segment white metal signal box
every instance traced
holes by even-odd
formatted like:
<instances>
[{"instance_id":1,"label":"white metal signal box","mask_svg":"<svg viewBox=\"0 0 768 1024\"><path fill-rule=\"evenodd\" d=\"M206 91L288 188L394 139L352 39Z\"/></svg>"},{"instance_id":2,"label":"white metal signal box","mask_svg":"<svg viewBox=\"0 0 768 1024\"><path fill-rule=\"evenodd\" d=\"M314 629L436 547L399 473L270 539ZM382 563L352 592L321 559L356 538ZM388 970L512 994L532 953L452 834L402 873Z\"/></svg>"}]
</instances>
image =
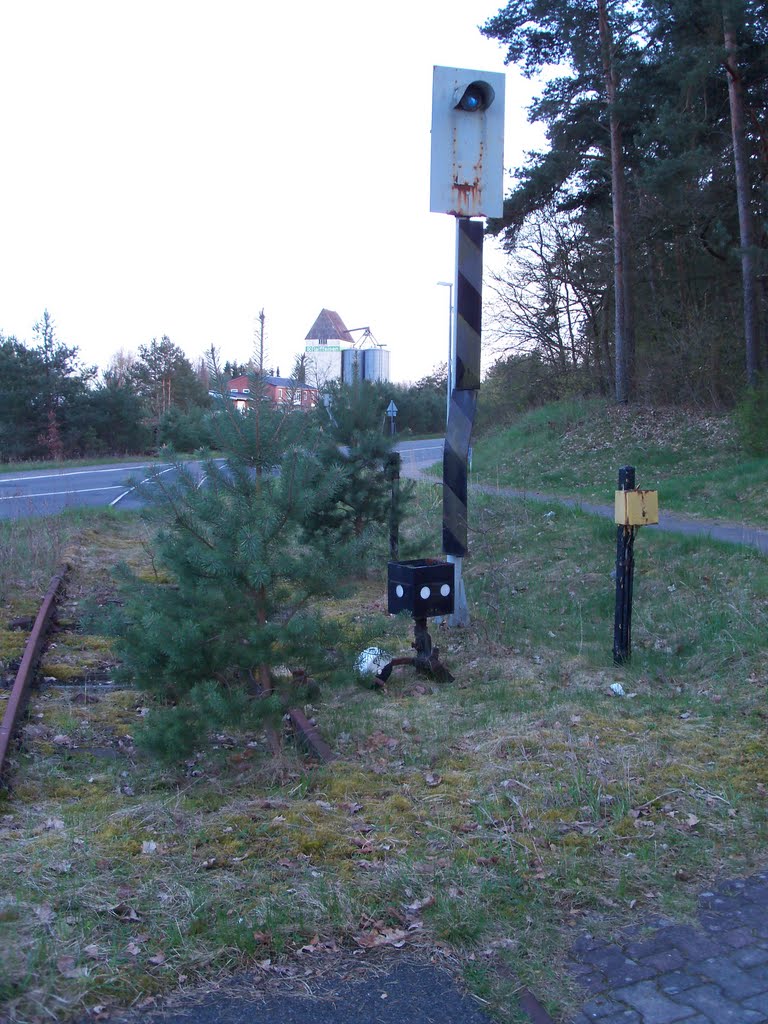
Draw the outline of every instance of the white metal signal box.
<instances>
[{"instance_id":1,"label":"white metal signal box","mask_svg":"<svg viewBox=\"0 0 768 1024\"><path fill-rule=\"evenodd\" d=\"M435 66L433 76L433 95L431 141L431 178L430 211L461 217L501 217L503 210L503 169L505 78L503 73Z\"/></svg>"}]
</instances>

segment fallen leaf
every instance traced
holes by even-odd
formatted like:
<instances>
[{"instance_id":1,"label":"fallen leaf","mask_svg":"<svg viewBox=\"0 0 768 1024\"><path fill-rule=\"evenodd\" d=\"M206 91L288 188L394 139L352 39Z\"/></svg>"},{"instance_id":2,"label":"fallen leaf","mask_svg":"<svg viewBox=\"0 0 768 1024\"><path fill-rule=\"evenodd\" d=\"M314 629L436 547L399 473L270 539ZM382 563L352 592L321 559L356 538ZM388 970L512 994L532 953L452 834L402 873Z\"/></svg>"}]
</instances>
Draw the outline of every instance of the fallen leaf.
<instances>
[{"instance_id":1,"label":"fallen leaf","mask_svg":"<svg viewBox=\"0 0 768 1024\"><path fill-rule=\"evenodd\" d=\"M35 915L42 924L49 924L56 918L56 913L49 904L44 904L35 909Z\"/></svg>"},{"instance_id":2,"label":"fallen leaf","mask_svg":"<svg viewBox=\"0 0 768 1024\"><path fill-rule=\"evenodd\" d=\"M76 978L81 977L87 974L87 969L83 967L79 968L75 966L75 958L71 956L63 956L57 959L57 969L62 976L69 978Z\"/></svg>"},{"instance_id":3,"label":"fallen leaf","mask_svg":"<svg viewBox=\"0 0 768 1024\"><path fill-rule=\"evenodd\" d=\"M158 966L164 964L166 960L165 953L159 952L148 959L148 962Z\"/></svg>"},{"instance_id":4,"label":"fallen leaf","mask_svg":"<svg viewBox=\"0 0 768 1024\"><path fill-rule=\"evenodd\" d=\"M697 816L693 814L689 814L683 823L686 828L693 828L699 824L700 820Z\"/></svg>"},{"instance_id":5,"label":"fallen leaf","mask_svg":"<svg viewBox=\"0 0 768 1024\"><path fill-rule=\"evenodd\" d=\"M384 945L390 945L397 949L403 947L409 935L407 931L400 929L388 928L380 931L372 931L364 932L354 936L355 942L363 948L373 948Z\"/></svg>"},{"instance_id":6,"label":"fallen leaf","mask_svg":"<svg viewBox=\"0 0 768 1024\"><path fill-rule=\"evenodd\" d=\"M106 956L106 953L97 944L93 943L84 947L84 951L87 956L93 959L98 959Z\"/></svg>"},{"instance_id":7,"label":"fallen leaf","mask_svg":"<svg viewBox=\"0 0 768 1024\"><path fill-rule=\"evenodd\" d=\"M353 837L351 841L355 846L359 848L362 853L369 853L373 852L374 848L373 844L368 840L360 839L362 838Z\"/></svg>"},{"instance_id":8,"label":"fallen leaf","mask_svg":"<svg viewBox=\"0 0 768 1024\"><path fill-rule=\"evenodd\" d=\"M150 854L154 853L158 848L158 844L152 840L142 841L142 854Z\"/></svg>"},{"instance_id":9,"label":"fallen leaf","mask_svg":"<svg viewBox=\"0 0 768 1024\"><path fill-rule=\"evenodd\" d=\"M140 917L133 907L124 902L122 902L108 909L110 914L122 920L139 921Z\"/></svg>"},{"instance_id":10,"label":"fallen leaf","mask_svg":"<svg viewBox=\"0 0 768 1024\"><path fill-rule=\"evenodd\" d=\"M429 895L422 900L416 900L409 904L404 905L405 910L410 913L417 913L424 909L433 905L435 901L434 895Z\"/></svg>"},{"instance_id":11,"label":"fallen leaf","mask_svg":"<svg viewBox=\"0 0 768 1024\"><path fill-rule=\"evenodd\" d=\"M137 942L131 940L126 947L126 952L133 956L137 956L141 952L141 948Z\"/></svg>"},{"instance_id":12,"label":"fallen leaf","mask_svg":"<svg viewBox=\"0 0 768 1024\"><path fill-rule=\"evenodd\" d=\"M436 773L426 773L424 777L426 782L428 786L433 787L439 786L443 781L442 777Z\"/></svg>"}]
</instances>

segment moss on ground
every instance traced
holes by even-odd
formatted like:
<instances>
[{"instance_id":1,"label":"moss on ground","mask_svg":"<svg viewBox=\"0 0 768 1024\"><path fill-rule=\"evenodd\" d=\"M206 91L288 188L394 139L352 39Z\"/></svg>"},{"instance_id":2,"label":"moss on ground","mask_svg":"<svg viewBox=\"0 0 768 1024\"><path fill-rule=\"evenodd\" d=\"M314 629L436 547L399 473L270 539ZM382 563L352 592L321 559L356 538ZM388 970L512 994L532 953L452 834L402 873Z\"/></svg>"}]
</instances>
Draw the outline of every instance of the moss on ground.
<instances>
[{"instance_id":1,"label":"moss on ground","mask_svg":"<svg viewBox=\"0 0 768 1024\"><path fill-rule=\"evenodd\" d=\"M699 550L641 538L639 588L638 646L634 666L610 666L610 618L605 619L605 532L574 513L554 533L536 512L490 502L476 509L480 534L466 575L474 619L467 630L430 627L455 682L441 685L398 667L382 693L365 689L350 674L348 687L321 694L309 709L338 757L331 765L311 765L288 741L278 762L261 732L232 733L172 769L159 767L136 750L132 736L153 705L139 692L54 685L33 695L21 749L12 756L11 789L0 796L0 870L10 883L0 905L0 945L6 960L5 1011L12 1020L75 1019L96 1005L125 1005L256 962L288 972L303 948L351 949L401 933L406 949L453 957L499 1021L513 1020L511 992L525 984L565 1019L576 996L560 966L571 937L584 927L609 930L652 913L692 914L697 891L716 876L748 873L765 856L768 759L764 744L766 575L764 561L716 547ZM106 606L113 595L108 565L121 557L147 569L146 539L136 522L98 519L68 587L65 631L46 661L82 674L112 657L108 638L75 632L82 602L95 591ZM412 637L410 621L384 615L383 574L372 575L327 614L343 618L355 643L407 654ZM691 635L703 638L710 660L676 648ZM631 696L615 698L609 686L617 680Z\"/></svg>"}]
</instances>

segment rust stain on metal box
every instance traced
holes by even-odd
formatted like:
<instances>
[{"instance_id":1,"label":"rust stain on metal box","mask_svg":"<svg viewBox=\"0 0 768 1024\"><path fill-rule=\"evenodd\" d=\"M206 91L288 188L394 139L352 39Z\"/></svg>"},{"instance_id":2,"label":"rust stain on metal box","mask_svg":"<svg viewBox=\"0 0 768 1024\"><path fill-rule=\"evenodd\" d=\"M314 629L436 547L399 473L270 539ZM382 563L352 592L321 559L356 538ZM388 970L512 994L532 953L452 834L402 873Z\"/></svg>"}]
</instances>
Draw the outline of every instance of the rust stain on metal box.
<instances>
[{"instance_id":1,"label":"rust stain on metal box","mask_svg":"<svg viewBox=\"0 0 768 1024\"><path fill-rule=\"evenodd\" d=\"M659 524L658 501L658 491L636 489L634 490L619 490L615 492L615 521L618 525L629 526L638 526Z\"/></svg>"}]
</instances>

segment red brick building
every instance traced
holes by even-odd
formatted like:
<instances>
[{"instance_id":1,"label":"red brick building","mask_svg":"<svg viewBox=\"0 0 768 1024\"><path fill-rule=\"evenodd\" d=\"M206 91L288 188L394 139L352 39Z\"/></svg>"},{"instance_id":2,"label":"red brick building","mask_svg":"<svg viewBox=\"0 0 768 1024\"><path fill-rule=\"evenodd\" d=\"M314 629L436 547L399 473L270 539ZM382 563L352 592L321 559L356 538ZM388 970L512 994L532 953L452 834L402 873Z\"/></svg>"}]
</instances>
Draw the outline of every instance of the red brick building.
<instances>
[{"instance_id":1,"label":"red brick building","mask_svg":"<svg viewBox=\"0 0 768 1024\"><path fill-rule=\"evenodd\" d=\"M288 378L273 376L266 376L263 378L265 394L274 405L305 409L313 407L318 402L318 389L307 384L300 384ZM230 380L227 386L227 394L238 409L245 409L253 399L251 392L251 379L244 375Z\"/></svg>"}]
</instances>

